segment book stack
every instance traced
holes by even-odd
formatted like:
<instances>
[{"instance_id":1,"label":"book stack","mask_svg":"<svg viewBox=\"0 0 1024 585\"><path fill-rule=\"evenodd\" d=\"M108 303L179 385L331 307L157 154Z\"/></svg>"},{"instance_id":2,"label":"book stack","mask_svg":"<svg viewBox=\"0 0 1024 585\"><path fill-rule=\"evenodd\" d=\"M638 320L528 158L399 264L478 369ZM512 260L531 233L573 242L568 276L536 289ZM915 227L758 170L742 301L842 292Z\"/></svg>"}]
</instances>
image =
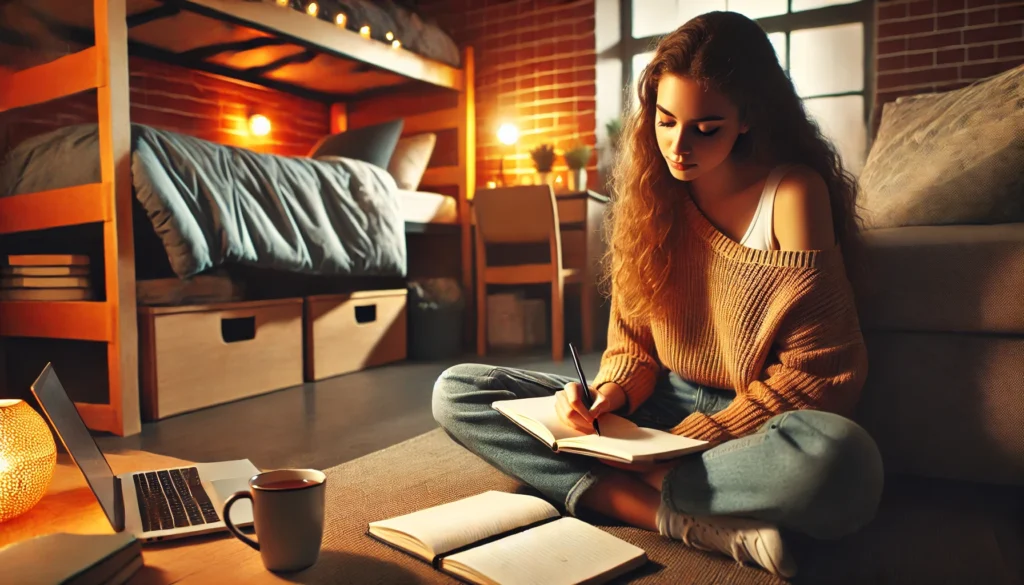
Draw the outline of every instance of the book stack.
<instances>
[{"instance_id":1,"label":"book stack","mask_svg":"<svg viewBox=\"0 0 1024 585\"><path fill-rule=\"evenodd\" d=\"M88 255L9 255L0 275L0 299L11 301L74 301L89 300L93 298L90 280L90 269Z\"/></svg>"},{"instance_id":2,"label":"book stack","mask_svg":"<svg viewBox=\"0 0 1024 585\"><path fill-rule=\"evenodd\" d=\"M53 533L13 544L0 548L0 564L3 568L2 582L30 585L120 585L128 581L144 564L140 542L129 533L101 534L83 534Z\"/></svg>"}]
</instances>

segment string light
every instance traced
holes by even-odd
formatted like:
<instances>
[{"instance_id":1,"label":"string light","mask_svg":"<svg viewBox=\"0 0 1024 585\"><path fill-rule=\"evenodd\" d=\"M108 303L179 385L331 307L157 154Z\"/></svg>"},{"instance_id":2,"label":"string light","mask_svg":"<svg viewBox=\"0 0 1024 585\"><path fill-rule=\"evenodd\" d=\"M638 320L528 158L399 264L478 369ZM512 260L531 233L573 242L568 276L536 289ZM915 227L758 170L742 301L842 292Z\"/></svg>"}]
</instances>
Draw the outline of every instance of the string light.
<instances>
[{"instance_id":1,"label":"string light","mask_svg":"<svg viewBox=\"0 0 1024 585\"><path fill-rule=\"evenodd\" d=\"M311 16L315 16L318 14L319 8L318 4L315 2L311 2L307 5L306 12Z\"/></svg>"},{"instance_id":2,"label":"string light","mask_svg":"<svg viewBox=\"0 0 1024 585\"><path fill-rule=\"evenodd\" d=\"M335 18L335 22L337 26L341 27L345 27L347 23L347 15L343 13L338 13Z\"/></svg>"},{"instance_id":3,"label":"string light","mask_svg":"<svg viewBox=\"0 0 1024 585\"><path fill-rule=\"evenodd\" d=\"M393 49L399 49L401 46L401 42L396 39L392 41L391 45Z\"/></svg>"},{"instance_id":4,"label":"string light","mask_svg":"<svg viewBox=\"0 0 1024 585\"><path fill-rule=\"evenodd\" d=\"M365 38L369 38L371 33L370 28L368 25L363 25L359 30L359 34Z\"/></svg>"},{"instance_id":5,"label":"string light","mask_svg":"<svg viewBox=\"0 0 1024 585\"><path fill-rule=\"evenodd\" d=\"M392 41L394 40L394 36L393 32L389 31L388 31L385 36L387 41Z\"/></svg>"},{"instance_id":6,"label":"string light","mask_svg":"<svg viewBox=\"0 0 1024 585\"><path fill-rule=\"evenodd\" d=\"M290 4L290 0L276 0L277 5L279 6L286 7Z\"/></svg>"}]
</instances>

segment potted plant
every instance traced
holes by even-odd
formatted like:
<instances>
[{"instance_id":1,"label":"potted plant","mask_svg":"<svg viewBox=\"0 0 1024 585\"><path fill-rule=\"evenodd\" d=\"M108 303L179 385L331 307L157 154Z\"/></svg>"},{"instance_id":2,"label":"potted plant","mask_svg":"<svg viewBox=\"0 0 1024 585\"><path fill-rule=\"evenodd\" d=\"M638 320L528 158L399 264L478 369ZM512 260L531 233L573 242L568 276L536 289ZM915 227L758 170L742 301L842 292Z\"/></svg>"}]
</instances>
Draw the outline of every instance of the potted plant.
<instances>
[{"instance_id":1,"label":"potted plant","mask_svg":"<svg viewBox=\"0 0 1024 585\"><path fill-rule=\"evenodd\" d=\"M547 144L541 144L532 150L530 154L533 160L540 179L539 184L550 184L550 174L554 163L555 153L553 145Z\"/></svg>"},{"instance_id":2,"label":"potted plant","mask_svg":"<svg viewBox=\"0 0 1024 585\"><path fill-rule=\"evenodd\" d=\"M586 166L590 159L592 150L590 146L578 142L575 146L565 152L564 157L566 163L570 170L567 187L570 191L577 192L586 190L587 186L587 177Z\"/></svg>"}]
</instances>

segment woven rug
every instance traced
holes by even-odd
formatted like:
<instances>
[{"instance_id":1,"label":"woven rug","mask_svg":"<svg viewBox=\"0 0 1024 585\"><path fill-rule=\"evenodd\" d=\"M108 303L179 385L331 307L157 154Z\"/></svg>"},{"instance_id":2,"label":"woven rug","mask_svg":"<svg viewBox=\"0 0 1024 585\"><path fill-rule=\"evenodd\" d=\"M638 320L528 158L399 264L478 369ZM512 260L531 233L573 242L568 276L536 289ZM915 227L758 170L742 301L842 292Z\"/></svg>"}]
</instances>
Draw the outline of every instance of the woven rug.
<instances>
[{"instance_id":1,"label":"woven rug","mask_svg":"<svg viewBox=\"0 0 1024 585\"><path fill-rule=\"evenodd\" d=\"M365 535L368 522L408 513L490 490L531 493L530 489L488 466L437 429L389 448L327 470L328 480L328 507L321 561L291 578L300 583L333 582L380 584L417 583L457 583L450 577ZM793 545L800 571L795 583L1015 583L1018 579L1007 570L1007 560L976 496L966 495L959 505L947 496L924 496L919 489L898 489L887 495L877 519L861 533L839 541L824 543L796 539ZM698 551L646 531L624 526L598 524L601 528L646 550L650 563L623 578L619 582L689 584L774 585L786 582L758 569L742 566L728 558ZM1008 511L1005 504L993 503L992 513L1004 518Z\"/></svg>"}]
</instances>

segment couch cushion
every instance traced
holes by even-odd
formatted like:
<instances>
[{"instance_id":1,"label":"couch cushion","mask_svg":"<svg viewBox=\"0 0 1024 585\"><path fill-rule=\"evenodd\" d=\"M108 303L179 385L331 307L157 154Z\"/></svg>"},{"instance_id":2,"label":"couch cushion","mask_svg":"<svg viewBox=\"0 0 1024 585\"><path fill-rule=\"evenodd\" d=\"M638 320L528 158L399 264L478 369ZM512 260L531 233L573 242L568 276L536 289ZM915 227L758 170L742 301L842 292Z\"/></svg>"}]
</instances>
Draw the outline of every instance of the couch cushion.
<instances>
[{"instance_id":1,"label":"couch cushion","mask_svg":"<svg viewBox=\"0 0 1024 585\"><path fill-rule=\"evenodd\" d=\"M1024 174L1021 163L1024 156L1024 65L1001 74L954 91L901 98L884 106L879 130L859 178L860 188L859 200L866 227L877 228L923 225L985 224L1024 221Z\"/></svg>"},{"instance_id":2,"label":"couch cushion","mask_svg":"<svg viewBox=\"0 0 1024 585\"><path fill-rule=\"evenodd\" d=\"M934 331L1024 334L1024 223L981 226L964 225L891 228L864 232L868 275L867 290L859 298L859 309L862 327L866 330Z\"/></svg>"}]
</instances>

